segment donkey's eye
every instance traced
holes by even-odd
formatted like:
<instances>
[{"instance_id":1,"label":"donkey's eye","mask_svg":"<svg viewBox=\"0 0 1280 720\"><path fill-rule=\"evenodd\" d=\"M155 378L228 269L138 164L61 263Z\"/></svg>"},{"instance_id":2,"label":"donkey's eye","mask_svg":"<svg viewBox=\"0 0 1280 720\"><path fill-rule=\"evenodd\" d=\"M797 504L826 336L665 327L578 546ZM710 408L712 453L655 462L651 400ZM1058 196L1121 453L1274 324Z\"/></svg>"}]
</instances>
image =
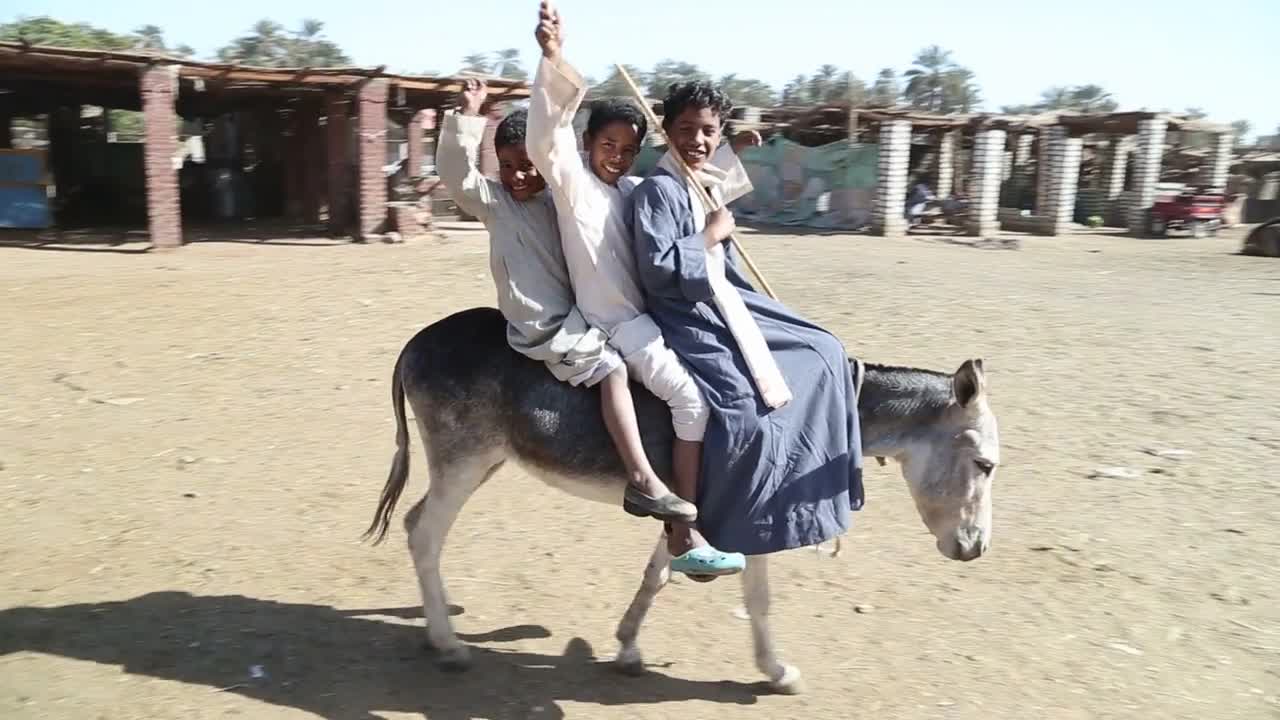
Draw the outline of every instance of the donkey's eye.
<instances>
[{"instance_id":1,"label":"donkey's eye","mask_svg":"<svg viewBox=\"0 0 1280 720\"><path fill-rule=\"evenodd\" d=\"M995 466L992 462L982 459L974 459L975 464L983 474L989 475L994 470Z\"/></svg>"}]
</instances>

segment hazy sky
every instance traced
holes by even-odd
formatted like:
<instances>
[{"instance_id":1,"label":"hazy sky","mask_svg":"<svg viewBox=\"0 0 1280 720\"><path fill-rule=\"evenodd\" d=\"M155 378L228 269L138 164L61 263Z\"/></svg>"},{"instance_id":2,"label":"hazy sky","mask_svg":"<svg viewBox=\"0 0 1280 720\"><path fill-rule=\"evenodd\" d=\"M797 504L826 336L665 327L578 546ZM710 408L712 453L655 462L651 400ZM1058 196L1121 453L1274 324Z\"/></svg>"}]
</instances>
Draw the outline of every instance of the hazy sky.
<instances>
[{"instance_id":1,"label":"hazy sky","mask_svg":"<svg viewBox=\"0 0 1280 720\"><path fill-rule=\"evenodd\" d=\"M852 70L869 84L880 67L907 68L917 48L936 43L952 51L955 60L975 71L987 109L1035 101L1047 86L1096 83L1111 91L1124 109L1181 109L1199 105L1217 121L1250 120L1254 133L1272 133L1280 123L1280 0L1229 0L1219 3L1184 0L1077 0L1068 3L1037 0L918 0L901 4L844 0L790 0L786 2L658 0L563 0L559 4L567 27L566 55L587 74L602 79L613 62L649 67L664 57L692 61L718 76L729 73L758 78L780 87L797 74L809 74L824 62ZM522 49L527 68L537 57L532 35L538 3L519 0L466 0L462 2L379 0L328 6L326 2L225 0L202 5L155 0L8 0L0 18L47 14L66 21L84 21L122 32L150 22L164 28L170 44L187 43L203 58L265 16L291 27L306 16L326 22L326 33L361 65L385 65L398 71L454 73L465 54L513 47Z\"/></svg>"}]
</instances>

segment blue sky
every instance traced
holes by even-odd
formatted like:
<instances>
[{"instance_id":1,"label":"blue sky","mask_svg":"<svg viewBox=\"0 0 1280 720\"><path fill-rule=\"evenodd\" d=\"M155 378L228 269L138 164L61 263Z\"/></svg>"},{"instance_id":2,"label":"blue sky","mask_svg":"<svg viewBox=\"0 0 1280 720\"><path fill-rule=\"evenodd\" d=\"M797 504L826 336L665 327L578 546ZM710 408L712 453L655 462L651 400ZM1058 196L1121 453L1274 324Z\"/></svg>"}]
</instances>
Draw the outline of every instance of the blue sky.
<instances>
[{"instance_id":1,"label":"blue sky","mask_svg":"<svg viewBox=\"0 0 1280 720\"><path fill-rule=\"evenodd\" d=\"M897 3L838 0L790 0L786 2L658 0L564 0L559 3L567 27L566 55L588 75L603 77L613 62L649 66L666 57L695 62L717 75L733 72L780 85L827 62L851 70L869 83L880 67L907 68L917 48L935 43L953 51L955 60L975 71L988 108L1034 101L1047 86L1096 83L1111 91L1125 109L1204 107L1216 121L1250 120L1254 133L1273 133L1280 121L1280 44L1273 35L1280 24L1280 0L1228 0L1219 3L1184 0L1077 0L1070 2L1035 0L919 0ZM155 0L7 0L0 19L41 14L127 31L147 22L162 26L171 43L187 43L205 56L265 16L292 27L304 16L324 20L327 34L363 65L385 64L394 70L454 72L465 54L518 46L528 66L537 58L532 34L538 3L524 0L405 1L373 0L327 7L321 2L225 0L205 5Z\"/></svg>"}]
</instances>

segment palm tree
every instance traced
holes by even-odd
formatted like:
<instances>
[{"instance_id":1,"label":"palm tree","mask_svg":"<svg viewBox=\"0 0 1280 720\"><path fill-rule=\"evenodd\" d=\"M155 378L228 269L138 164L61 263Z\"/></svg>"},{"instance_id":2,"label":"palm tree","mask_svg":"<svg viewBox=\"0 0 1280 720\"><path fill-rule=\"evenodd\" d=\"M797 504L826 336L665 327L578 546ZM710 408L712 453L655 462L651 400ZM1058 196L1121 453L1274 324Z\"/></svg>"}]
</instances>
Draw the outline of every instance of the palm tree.
<instances>
[{"instance_id":1,"label":"palm tree","mask_svg":"<svg viewBox=\"0 0 1280 720\"><path fill-rule=\"evenodd\" d=\"M163 37L163 30L158 26L151 24L147 24L136 29L134 33L137 38L135 46L137 50L160 52L166 49Z\"/></svg>"},{"instance_id":2,"label":"palm tree","mask_svg":"<svg viewBox=\"0 0 1280 720\"><path fill-rule=\"evenodd\" d=\"M955 67L945 73L943 81L943 111L947 113L970 113L982 102L972 71L961 67Z\"/></svg>"},{"instance_id":3,"label":"palm tree","mask_svg":"<svg viewBox=\"0 0 1280 720\"><path fill-rule=\"evenodd\" d=\"M1231 125L1236 145L1245 145L1245 140L1251 128L1251 123L1247 120L1242 119L1233 122Z\"/></svg>"},{"instance_id":4,"label":"palm tree","mask_svg":"<svg viewBox=\"0 0 1280 720\"><path fill-rule=\"evenodd\" d=\"M736 106L761 106L765 107L774 105L776 100L774 91L767 83L754 79L743 79L734 74L729 74L720 78L717 84L732 100Z\"/></svg>"},{"instance_id":5,"label":"palm tree","mask_svg":"<svg viewBox=\"0 0 1280 720\"><path fill-rule=\"evenodd\" d=\"M625 80L615 67L605 80L597 84L592 84L587 95L589 99L613 97L631 97L632 94ZM636 67L629 65L623 65L629 76L642 88L648 85L648 75Z\"/></svg>"},{"instance_id":6,"label":"palm tree","mask_svg":"<svg viewBox=\"0 0 1280 720\"><path fill-rule=\"evenodd\" d=\"M490 74L491 69L491 65L488 54L484 53L475 53L465 56L462 61L463 65L462 72L467 73L486 75Z\"/></svg>"},{"instance_id":7,"label":"palm tree","mask_svg":"<svg viewBox=\"0 0 1280 720\"><path fill-rule=\"evenodd\" d=\"M809 81L809 101L819 103L828 100L834 80L839 72L839 68L829 64L823 64Z\"/></svg>"},{"instance_id":8,"label":"palm tree","mask_svg":"<svg viewBox=\"0 0 1280 720\"><path fill-rule=\"evenodd\" d=\"M870 100L874 104L880 106L891 106L895 104L899 94L898 82L895 71L890 68L883 68L879 72L872 88Z\"/></svg>"},{"instance_id":9,"label":"palm tree","mask_svg":"<svg viewBox=\"0 0 1280 720\"><path fill-rule=\"evenodd\" d=\"M520 63L520 50L513 48L500 50L495 53L496 60L493 64L492 73L500 77L518 80L525 80L529 76Z\"/></svg>"},{"instance_id":10,"label":"palm tree","mask_svg":"<svg viewBox=\"0 0 1280 720\"><path fill-rule=\"evenodd\" d=\"M808 81L804 75L798 75L783 88L782 99L784 105L795 105L804 104L809 101Z\"/></svg>"},{"instance_id":11,"label":"palm tree","mask_svg":"<svg viewBox=\"0 0 1280 720\"><path fill-rule=\"evenodd\" d=\"M907 79L907 85L903 92L904 98L914 107L933 112L943 111L945 75L953 66L951 53L934 44L922 50L917 54L912 67L904 75Z\"/></svg>"},{"instance_id":12,"label":"palm tree","mask_svg":"<svg viewBox=\"0 0 1280 720\"><path fill-rule=\"evenodd\" d=\"M1099 113L1112 112L1117 108L1117 104L1110 94L1098 85L1088 84L1073 88L1070 92L1070 100L1073 107L1083 112Z\"/></svg>"},{"instance_id":13,"label":"palm tree","mask_svg":"<svg viewBox=\"0 0 1280 720\"><path fill-rule=\"evenodd\" d=\"M1038 105L1038 108L1043 111L1063 110L1072 108L1071 90L1063 86L1053 86L1041 92L1041 101Z\"/></svg>"},{"instance_id":14,"label":"palm tree","mask_svg":"<svg viewBox=\"0 0 1280 720\"><path fill-rule=\"evenodd\" d=\"M827 100L833 102L843 102L848 103L852 106L857 106L865 104L868 95L866 85L851 71L845 71L829 92Z\"/></svg>"}]
</instances>

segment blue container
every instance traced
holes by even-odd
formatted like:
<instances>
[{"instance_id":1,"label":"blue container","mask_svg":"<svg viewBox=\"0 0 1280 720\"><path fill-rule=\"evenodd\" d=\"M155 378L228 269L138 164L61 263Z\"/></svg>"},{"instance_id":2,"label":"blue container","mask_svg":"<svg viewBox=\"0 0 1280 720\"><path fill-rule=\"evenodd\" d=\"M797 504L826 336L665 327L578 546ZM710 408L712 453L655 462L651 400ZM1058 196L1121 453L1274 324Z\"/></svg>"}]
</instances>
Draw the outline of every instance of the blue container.
<instances>
[{"instance_id":1,"label":"blue container","mask_svg":"<svg viewBox=\"0 0 1280 720\"><path fill-rule=\"evenodd\" d=\"M0 228L17 229L46 229L52 224L50 209L45 187L41 185L0 185Z\"/></svg>"}]
</instances>

